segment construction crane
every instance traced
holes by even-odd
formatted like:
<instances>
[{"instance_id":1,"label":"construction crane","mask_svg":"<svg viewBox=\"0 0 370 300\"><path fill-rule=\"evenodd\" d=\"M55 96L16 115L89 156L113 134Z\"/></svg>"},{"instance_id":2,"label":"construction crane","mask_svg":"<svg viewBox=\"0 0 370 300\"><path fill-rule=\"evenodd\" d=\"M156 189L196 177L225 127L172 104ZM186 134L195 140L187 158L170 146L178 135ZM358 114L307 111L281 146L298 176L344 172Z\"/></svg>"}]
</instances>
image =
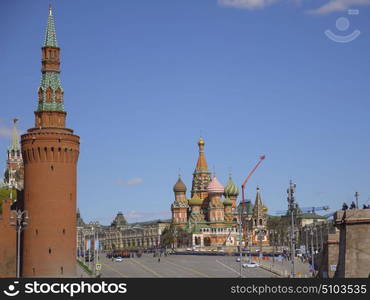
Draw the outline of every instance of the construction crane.
<instances>
[{"instance_id":1,"label":"construction crane","mask_svg":"<svg viewBox=\"0 0 370 300\"><path fill-rule=\"evenodd\" d=\"M258 162L250 172L245 180L241 186L242 192L242 212L241 217L242 217L240 221L241 221L243 225L243 239L245 242L246 238L246 222L242 222L243 219L242 215L244 214L245 210L245 187L248 181L253 174L265 158L265 155L260 156L260 157Z\"/></svg>"}]
</instances>

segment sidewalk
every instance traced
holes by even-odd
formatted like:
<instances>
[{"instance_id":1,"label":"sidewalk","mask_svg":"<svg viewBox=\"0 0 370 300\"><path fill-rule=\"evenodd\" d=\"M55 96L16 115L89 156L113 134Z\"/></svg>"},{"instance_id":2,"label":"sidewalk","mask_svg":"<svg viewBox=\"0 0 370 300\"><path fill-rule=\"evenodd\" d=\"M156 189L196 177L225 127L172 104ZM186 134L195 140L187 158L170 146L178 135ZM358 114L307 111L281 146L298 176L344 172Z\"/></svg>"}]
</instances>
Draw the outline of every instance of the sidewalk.
<instances>
[{"instance_id":1,"label":"sidewalk","mask_svg":"<svg viewBox=\"0 0 370 300\"><path fill-rule=\"evenodd\" d=\"M76 262L76 270L77 276L75 277L80 278L92 278L95 277L89 274L82 268L78 262Z\"/></svg>"},{"instance_id":2,"label":"sidewalk","mask_svg":"<svg viewBox=\"0 0 370 300\"><path fill-rule=\"evenodd\" d=\"M253 259L258 263L260 264L260 267L282 277L290 277L292 269L292 262L286 260L278 261L276 258L274 262L271 257L266 257L269 259L265 260L260 260L259 262L258 258ZM308 263L302 263L300 259L295 259L295 270L296 278L308 278L312 277L312 275L309 271L309 267Z\"/></svg>"}]
</instances>

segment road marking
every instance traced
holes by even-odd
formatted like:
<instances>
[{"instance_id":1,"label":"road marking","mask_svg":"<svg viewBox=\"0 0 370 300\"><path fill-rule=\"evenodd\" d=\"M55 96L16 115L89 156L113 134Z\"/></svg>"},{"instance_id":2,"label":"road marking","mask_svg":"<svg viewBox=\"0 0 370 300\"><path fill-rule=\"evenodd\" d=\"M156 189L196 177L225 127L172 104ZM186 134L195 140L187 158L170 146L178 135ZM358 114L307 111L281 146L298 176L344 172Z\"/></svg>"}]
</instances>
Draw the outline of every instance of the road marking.
<instances>
[{"instance_id":1,"label":"road marking","mask_svg":"<svg viewBox=\"0 0 370 300\"><path fill-rule=\"evenodd\" d=\"M103 263L102 264L102 265L107 267L114 271L115 272L121 275L122 277L127 278L128 278L128 276L122 273L111 266L107 264Z\"/></svg>"},{"instance_id":2,"label":"road marking","mask_svg":"<svg viewBox=\"0 0 370 300\"><path fill-rule=\"evenodd\" d=\"M130 260L140 265L141 267L155 275L157 277L162 277L161 275L149 267L132 258L130 258Z\"/></svg>"},{"instance_id":3,"label":"road marking","mask_svg":"<svg viewBox=\"0 0 370 300\"><path fill-rule=\"evenodd\" d=\"M170 261L167 259L164 260L164 261L176 266L183 269L202 276L202 277L206 277L209 278L214 276L211 276L196 270L192 268L183 266Z\"/></svg>"},{"instance_id":4,"label":"road marking","mask_svg":"<svg viewBox=\"0 0 370 300\"><path fill-rule=\"evenodd\" d=\"M221 262L216 259L216 263L217 262L222 265L228 269L232 271L240 276L240 272L238 272L234 269Z\"/></svg>"}]
</instances>

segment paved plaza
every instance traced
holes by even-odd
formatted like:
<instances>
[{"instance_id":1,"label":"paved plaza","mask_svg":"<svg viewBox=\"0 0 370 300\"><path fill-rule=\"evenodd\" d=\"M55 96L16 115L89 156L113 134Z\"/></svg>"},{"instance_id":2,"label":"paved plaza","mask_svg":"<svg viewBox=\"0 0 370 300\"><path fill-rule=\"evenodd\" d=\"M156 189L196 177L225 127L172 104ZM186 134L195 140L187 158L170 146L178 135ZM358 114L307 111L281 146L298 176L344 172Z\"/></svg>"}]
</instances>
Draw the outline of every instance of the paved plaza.
<instances>
[{"instance_id":1,"label":"paved plaza","mask_svg":"<svg viewBox=\"0 0 370 300\"><path fill-rule=\"evenodd\" d=\"M162 256L159 263L158 258L150 254L145 254L139 258L124 258L122 262L116 262L106 258L101 258L100 262L102 265L101 277L122 277L126 278L135 277L152 277L159 278L163 277L176 278L195 277L210 278L239 277L239 272L240 268L235 256L207 256L185 255L180 255ZM268 271L261 268L242 268L243 277L255 278L260 277L276 277L276 275Z\"/></svg>"}]
</instances>

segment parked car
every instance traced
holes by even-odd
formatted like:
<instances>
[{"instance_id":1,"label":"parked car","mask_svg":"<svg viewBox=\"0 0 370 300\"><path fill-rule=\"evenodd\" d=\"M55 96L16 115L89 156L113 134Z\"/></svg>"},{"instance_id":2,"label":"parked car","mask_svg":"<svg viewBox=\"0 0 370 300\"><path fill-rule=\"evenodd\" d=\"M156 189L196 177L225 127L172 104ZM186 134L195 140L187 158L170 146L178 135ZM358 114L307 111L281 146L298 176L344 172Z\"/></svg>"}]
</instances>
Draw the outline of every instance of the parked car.
<instances>
[{"instance_id":1,"label":"parked car","mask_svg":"<svg viewBox=\"0 0 370 300\"><path fill-rule=\"evenodd\" d=\"M259 267L259 264L258 264L254 262L248 262L250 263L245 263L241 265L245 268L247 267L248 268L254 268Z\"/></svg>"},{"instance_id":2,"label":"parked car","mask_svg":"<svg viewBox=\"0 0 370 300\"><path fill-rule=\"evenodd\" d=\"M123 260L123 258L121 257L116 257L115 260L117 262L122 262Z\"/></svg>"},{"instance_id":3,"label":"parked car","mask_svg":"<svg viewBox=\"0 0 370 300\"><path fill-rule=\"evenodd\" d=\"M236 262L240 262L240 257L237 257L236 260Z\"/></svg>"}]
</instances>

